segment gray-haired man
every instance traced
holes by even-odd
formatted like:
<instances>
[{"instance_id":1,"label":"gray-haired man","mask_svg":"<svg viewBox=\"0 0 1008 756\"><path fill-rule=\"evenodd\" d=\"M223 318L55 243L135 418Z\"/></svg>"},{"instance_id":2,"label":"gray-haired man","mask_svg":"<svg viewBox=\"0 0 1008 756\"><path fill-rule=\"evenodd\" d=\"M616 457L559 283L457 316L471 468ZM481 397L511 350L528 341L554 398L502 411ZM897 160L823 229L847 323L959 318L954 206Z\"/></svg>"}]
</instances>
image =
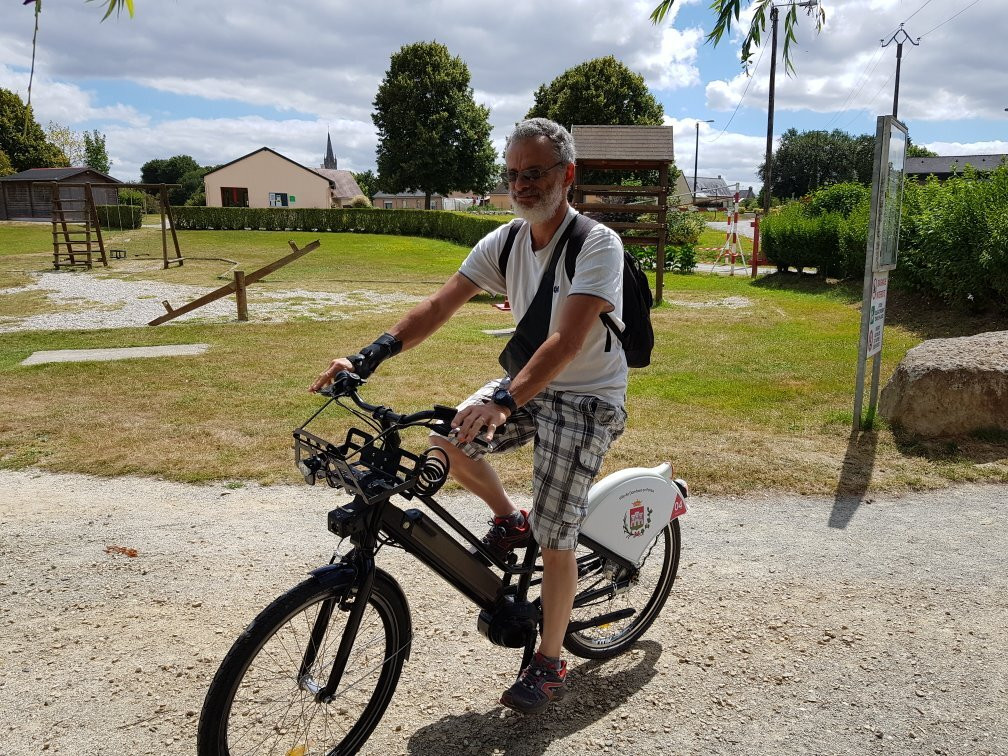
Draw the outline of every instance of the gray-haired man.
<instances>
[{"instance_id":1,"label":"gray-haired man","mask_svg":"<svg viewBox=\"0 0 1008 756\"><path fill-rule=\"evenodd\" d=\"M458 430L455 439L434 438L449 456L453 478L487 503L495 515L484 541L500 554L527 543L531 531L543 552L543 577L541 592L544 620L538 653L500 700L504 705L525 713L537 713L566 694L566 663L559 658L575 594L577 569L574 554L588 490L611 443L624 431L627 363L617 341L609 338L599 315L608 312L621 328L623 250L618 235L599 223L589 231L578 257L573 277L568 281L562 255L556 269L553 302L547 338L517 373L490 382L462 403L452 425ZM538 118L520 122L507 141L505 174L515 214L525 220L514 237L505 277L500 271L499 258L510 228L506 224L480 241L449 281L364 351L355 368L370 373L383 359L421 343L482 289L507 295L518 323L535 295L557 242L578 214L566 201L574 177L575 150L572 136L559 124ZM532 513L517 510L483 454L499 452L534 441ZM353 368L349 359L339 358L310 386L313 391L325 386L338 371ZM489 447L470 443L484 430Z\"/></svg>"}]
</instances>

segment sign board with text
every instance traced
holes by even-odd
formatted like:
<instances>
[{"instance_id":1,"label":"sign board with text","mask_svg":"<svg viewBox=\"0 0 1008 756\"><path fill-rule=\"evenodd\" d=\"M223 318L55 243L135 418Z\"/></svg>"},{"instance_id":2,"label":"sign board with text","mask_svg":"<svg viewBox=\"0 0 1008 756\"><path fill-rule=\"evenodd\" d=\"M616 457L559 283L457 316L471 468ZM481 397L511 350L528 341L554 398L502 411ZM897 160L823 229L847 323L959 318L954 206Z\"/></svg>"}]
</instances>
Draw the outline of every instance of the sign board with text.
<instances>
[{"instance_id":1,"label":"sign board with text","mask_svg":"<svg viewBox=\"0 0 1008 756\"><path fill-rule=\"evenodd\" d=\"M865 381L867 364L872 362L870 396L868 415L870 427L876 409L889 274L896 267L905 172L905 163L908 134L906 126L891 115L877 117L870 218L867 238L861 326L855 392L853 426L855 431L861 430Z\"/></svg>"},{"instance_id":2,"label":"sign board with text","mask_svg":"<svg viewBox=\"0 0 1008 756\"><path fill-rule=\"evenodd\" d=\"M871 357L881 351L883 330L885 314L889 271L873 273L867 339L867 357Z\"/></svg>"}]
</instances>

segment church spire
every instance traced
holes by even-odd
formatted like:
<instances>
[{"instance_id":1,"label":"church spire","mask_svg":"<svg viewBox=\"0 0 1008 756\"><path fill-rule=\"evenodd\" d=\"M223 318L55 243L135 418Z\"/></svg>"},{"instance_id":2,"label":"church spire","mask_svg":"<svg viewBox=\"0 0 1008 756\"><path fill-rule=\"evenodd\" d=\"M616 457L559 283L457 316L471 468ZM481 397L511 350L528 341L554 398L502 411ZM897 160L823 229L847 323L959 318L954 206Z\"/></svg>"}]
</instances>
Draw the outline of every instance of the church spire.
<instances>
[{"instance_id":1,"label":"church spire","mask_svg":"<svg viewBox=\"0 0 1008 756\"><path fill-rule=\"evenodd\" d=\"M326 154L324 159L323 168L328 169L337 169L337 162L333 152L331 137L327 131L327 145Z\"/></svg>"}]
</instances>

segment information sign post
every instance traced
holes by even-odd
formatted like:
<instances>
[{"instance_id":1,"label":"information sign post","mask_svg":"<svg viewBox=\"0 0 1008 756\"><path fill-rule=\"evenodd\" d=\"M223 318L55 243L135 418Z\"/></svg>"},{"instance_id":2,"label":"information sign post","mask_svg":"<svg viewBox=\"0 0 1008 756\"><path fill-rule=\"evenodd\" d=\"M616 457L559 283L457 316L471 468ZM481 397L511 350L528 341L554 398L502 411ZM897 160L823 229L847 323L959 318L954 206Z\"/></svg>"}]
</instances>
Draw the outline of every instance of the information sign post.
<instances>
[{"instance_id":1,"label":"information sign post","mask_svg":"<svg viewBox=\"0 0 1008 756\"><path fill-rule=\"evenodd\" d=\"M907 127L891 115L878 116L872 182L871 209L867 240L861 326L853 416L853 431L861 431L865 379L868 360L872 361L869 407L867 417L870 424L874 420L877 405L881 360L882 339L886 305L889 272L896 267L904 180L907 139Z\"/></svg>"}]
</instances>

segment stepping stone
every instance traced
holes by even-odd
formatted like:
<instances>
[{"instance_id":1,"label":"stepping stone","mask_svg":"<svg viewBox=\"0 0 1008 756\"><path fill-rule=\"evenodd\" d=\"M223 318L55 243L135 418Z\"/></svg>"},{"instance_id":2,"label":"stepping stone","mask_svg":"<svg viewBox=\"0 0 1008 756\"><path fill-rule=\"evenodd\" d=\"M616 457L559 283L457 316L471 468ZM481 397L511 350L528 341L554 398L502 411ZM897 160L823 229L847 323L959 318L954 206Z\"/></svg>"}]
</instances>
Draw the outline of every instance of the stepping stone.
<instances>
[{"instance_id":1,"label":"stepping stone","mask_svg":"<svg viewBox=\"0 0 1008 756\"><path fill-rule=\"evenodd\" d=\"M498 337L508 336L514 333L515 328L511 328L497 329L486 329L482 331L483 333L491 336Z\"/></svg>"},{"instance_id":2,"label":"stepping stone","mask_svg":"<svg viewBox=\"0 0 1008 756\"><path fill-rule=\"evenodd\" d=\"M35 352L19 364L26 366L50 363L73 362L106 361L125 359L176 356L192 356L202 354L209 348L209 344L197 343L197 344L118 348L41 351Z\"/></svg>"}]
</instances>

